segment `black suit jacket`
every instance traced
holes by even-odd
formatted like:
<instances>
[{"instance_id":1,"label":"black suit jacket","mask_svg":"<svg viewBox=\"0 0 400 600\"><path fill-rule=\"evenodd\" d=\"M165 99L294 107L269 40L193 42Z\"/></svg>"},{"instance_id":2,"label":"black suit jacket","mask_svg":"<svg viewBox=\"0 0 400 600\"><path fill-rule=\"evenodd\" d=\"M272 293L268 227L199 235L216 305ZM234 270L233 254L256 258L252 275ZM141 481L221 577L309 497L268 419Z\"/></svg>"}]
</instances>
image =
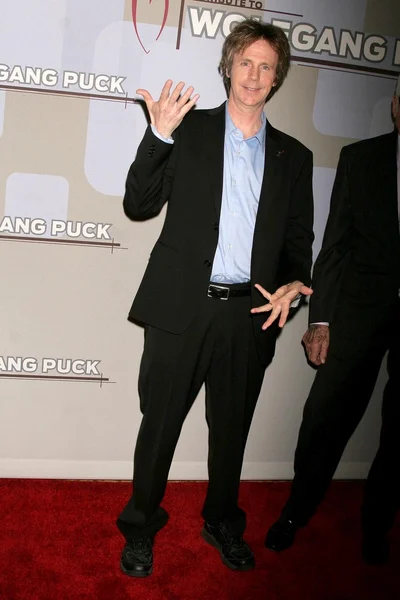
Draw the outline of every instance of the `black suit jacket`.
<instances>
[{"instance_id":1,"label":"black suit jacket","mask_svg":"<svg viewBox=\"0 0 400 600\"><path fill-rule=\"evenodd\" d=\"M132 219L147 219L159 213L164 203L168 201L167 213L161 234L152 251L147 268L129 314L130 318L176 334L182 333L189 326L206 294L217 244L222 194L225 121L225 103L216 109L191 111L174 134L175 143L170 145L158 139L148 128L138 149L137 156L128 173L124 205L125 214ZM312 153L295 139L275 129L267 122L265 166L253 242L251 262L251 283L259 283L269 291L274 291L279 285L295 280L310 283L313 208L312 197ZM261 357L271 351L271 342L276 338L276 327L263 333L260 327L266 315L258 315L254 320ZM252 306L259 306L264 300L255 288L252 293Z\"/></svg>"},{"instance_id":2,"label":"black suit jacket","mask_svg":"<svg viewBox=\"0 0 400 600\"><path fill-rule=\"evenodd\" d=\"M344 147L341 153L331 199L331 205L321 250L315 264L313 275L314 292L310 302L310 322L328 321L337 337L340 328L340 343L354 350L366 342L367 337L376 332L390 310L396 305L400 283L400 243L397 198L397 165L396 161L397 131Z\"/></svg>"}]
</instances>

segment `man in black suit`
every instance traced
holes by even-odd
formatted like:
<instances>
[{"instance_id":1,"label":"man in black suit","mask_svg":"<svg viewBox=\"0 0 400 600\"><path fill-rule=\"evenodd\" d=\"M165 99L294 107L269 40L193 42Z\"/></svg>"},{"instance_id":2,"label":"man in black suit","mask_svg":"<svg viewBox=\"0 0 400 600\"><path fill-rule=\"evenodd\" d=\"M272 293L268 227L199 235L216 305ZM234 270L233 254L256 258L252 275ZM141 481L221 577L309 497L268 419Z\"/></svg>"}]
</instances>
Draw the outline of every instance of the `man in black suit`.
<instances>
[{"instance_id":1,"label":"man in black suit","mask_svg":"<svg viewBox=\"0 0 400 600\"><path fill-rule=\"evenodd\" d=\"M282 85L290 64L290 48L283 30L249 19L237 26L225 41L219 70L229 91L228 102L213 110L189 111L199 98L181 82L171 93L172 81L167 81L157 102L146 90L137 90L145 99L151 121L127 177L124 210L130 219L144 220L157 214L168 200L165 222L132 306L129 318L145 324L145 342L139 377L139 392L143 418L138 436L134 460L134 491L116 523L126 540L121 560L122 571L131 576L145 577L152 572L154 535L167 523L167 512L160 506L165 490L169 469L184 420L204 381L206 385L206 413L209 430L209 485L202 513L204 518L203 539L219 550L223 561L231 569L246 570L254 566L253 553L243 539L246 515L237 504L244 449L265 369L273 357L277 332L284 325L290 306L298 295L312 293L306 285L310 280L312 232L312 154L301 143L273 128L264 118L264 104ZM260 292L267 300L268 318L250 312L260 301ZM171 552L176 550L172 539Z\"/></svg>"},{"instance_id":2,"label":"man in black suit","mask_svg":"<svg viewBox=\"0 0 400 600\"><path fill-rule=\"evenodd\" d=\"M265 543L270 550L284 550L292 544L298 527L305 525L314 513L325 494L347 443L364 414L374 387L384 355L388 351L388 379L383 396L381 437L378 451L367 478L362 511L363 540L362 547L363 558L369 563L385 563L389 557L388 533L392 527L400 502L400 439L399 435L400 413L400 286L399 183L400 79L391 106L397 128L391 133L343 147L332 194L330 211L322 246L313 273L313 294L310 305L310 326L303 339L309 359L319 368L304 409L294 461L295 474L290 495L280 518L269 530Z\"/></svg>"}]
</instances>

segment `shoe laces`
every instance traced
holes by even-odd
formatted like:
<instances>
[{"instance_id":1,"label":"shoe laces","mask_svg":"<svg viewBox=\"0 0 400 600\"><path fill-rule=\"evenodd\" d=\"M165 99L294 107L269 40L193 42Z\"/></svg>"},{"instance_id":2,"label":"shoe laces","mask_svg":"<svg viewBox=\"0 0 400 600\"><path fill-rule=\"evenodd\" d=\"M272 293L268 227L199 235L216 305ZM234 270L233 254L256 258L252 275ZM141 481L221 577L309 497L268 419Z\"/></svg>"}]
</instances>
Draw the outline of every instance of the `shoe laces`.
<instances>
[{"instance_id":1,"label":"shoe laces","mask_svg":"<svg viewBox=\"0 0 400 600\"><path fill-rule=\"evenodd\" d=\"M142 558L147 559L151 557L152 551L152 547L151 540L148 536L143 538L130 540L130 549L135 555L138 559Z\"/></svg>"},{"instance_id":2,"label":"shoe laces","mask_svg":"<svg viewBox=\"0 0 400 600\"><path fill-rule=\"evenodd\" d=\"M249 555L249 549L247 545L244 541L242 536L230 532L225 528L222 529L225 540L225 546L229 553L238 557L243 557Z\"/></svg>"}]
</instances>

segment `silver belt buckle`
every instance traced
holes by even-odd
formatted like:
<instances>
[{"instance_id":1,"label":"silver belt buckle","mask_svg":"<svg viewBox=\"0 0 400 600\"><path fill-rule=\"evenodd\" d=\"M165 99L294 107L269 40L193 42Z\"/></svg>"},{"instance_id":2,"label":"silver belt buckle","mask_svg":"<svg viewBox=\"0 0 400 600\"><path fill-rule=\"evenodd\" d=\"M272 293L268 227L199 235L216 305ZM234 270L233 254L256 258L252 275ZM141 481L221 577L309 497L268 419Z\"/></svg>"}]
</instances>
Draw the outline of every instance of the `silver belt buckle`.
<instances>
[{"instance_id":1,"label":"silver belt buckle","mask_svg":"<svg viewBox=\"0 0 400 600\"><path fill-rule=\"evenodd\" d=\"M208 289L207 293L208 297L212 297L210 292L210 288L226 291L226 296L220 296L219 299L222 300L228 300L230 292L230 288L225 286L221 286L213 284L208 285Z\"/></svg>"}]
</instances>

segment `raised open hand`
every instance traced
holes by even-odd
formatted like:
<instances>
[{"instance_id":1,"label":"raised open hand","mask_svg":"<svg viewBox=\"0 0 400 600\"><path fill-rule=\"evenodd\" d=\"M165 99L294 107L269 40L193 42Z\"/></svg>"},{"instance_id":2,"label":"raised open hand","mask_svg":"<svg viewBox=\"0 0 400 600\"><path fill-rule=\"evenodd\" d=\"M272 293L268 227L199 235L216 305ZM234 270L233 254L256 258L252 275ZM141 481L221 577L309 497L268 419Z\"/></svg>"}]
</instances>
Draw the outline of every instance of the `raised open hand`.
<instances>
[{"instance_id":1,"label":"raised open hand","mask_svg":"<svg viewBox=\"0 0 400 600\"><path fill-rule=\"evenodd\" d=\"M169 78L164 85L158 101L153 100L151 95L146 89L138 89L136 93L142 95L146 104L151 119L151 123L156 129L160 135L166 138L170 138L172 133L180 124L185 116L195 104L198 100L200 96L196 94L191 98L194 88L191 86L182 94L185 84L184 82L179 82L171 94L173 82Z\"/></svg>"}]
</instances>

